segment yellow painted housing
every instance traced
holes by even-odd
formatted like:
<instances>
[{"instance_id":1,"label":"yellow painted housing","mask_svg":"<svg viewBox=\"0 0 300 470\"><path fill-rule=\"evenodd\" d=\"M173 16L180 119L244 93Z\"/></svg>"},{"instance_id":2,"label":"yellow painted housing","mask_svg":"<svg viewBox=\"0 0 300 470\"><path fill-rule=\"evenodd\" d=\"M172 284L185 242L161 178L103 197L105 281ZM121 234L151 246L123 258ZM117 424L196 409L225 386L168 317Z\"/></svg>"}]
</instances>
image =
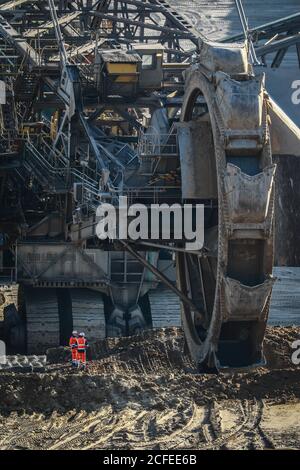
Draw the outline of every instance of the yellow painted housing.
<instances>
[{"instance_id":1,"label":"yellow painted housing","mask_svg":"<svg viewBox=\"0 0 300 470\"><path fill-rule=\"evenodd\" d=\"M133 63L108 63L106 64L108 73L115 76L114 81L118 83L135 83L138 81L138 77L137 64Z\"/></svg>"}]
</instances>

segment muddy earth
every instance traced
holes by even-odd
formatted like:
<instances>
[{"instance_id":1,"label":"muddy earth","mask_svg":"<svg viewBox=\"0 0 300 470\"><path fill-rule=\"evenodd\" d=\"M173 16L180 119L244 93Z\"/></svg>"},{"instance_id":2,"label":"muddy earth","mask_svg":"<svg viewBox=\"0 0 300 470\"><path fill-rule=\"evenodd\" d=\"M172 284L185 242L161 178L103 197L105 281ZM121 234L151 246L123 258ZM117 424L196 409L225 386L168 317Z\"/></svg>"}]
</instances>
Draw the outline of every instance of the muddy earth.
<instances>
[{"instance_id":1,"label":"muddy earth","mask_svg":"<svg viewBox=\"0 0 300 470\"><path fill-rule=\"evenodd\" d=\"M51 362L42 373L0 372L0 449L9 449L225 449L300 448L300 366L293 365L291 358L293 341L300 339L300 327L273 327L268 329L265 345L265 350L268 366L237 372L223 372L219 374L199 374L187 356L183 354L183 336L180 329L174 328L146 332L131 338L107 339L92 346L91 353L94 359L90 361L87 371L74 371L68 362L69 352L62 348L49 351L48 358Z\"/></svg>"}]
</instances>

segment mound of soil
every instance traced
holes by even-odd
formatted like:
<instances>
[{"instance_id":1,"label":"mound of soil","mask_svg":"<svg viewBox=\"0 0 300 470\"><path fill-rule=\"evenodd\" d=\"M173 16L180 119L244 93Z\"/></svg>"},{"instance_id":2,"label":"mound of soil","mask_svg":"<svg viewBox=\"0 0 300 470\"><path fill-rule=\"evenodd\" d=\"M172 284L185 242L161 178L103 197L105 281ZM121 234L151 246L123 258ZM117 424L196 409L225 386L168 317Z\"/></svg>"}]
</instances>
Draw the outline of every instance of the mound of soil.
<instances>
[{"instance_id":1,"label":"mound of soil","mask_svg":"<svg viewBox=\"0 0 300 470\"><path fill-rule=\"evenodd\" d=\"M147 331L138 336L123 338L110 338L91 345L90 352L93 359L89 362L87 371L74 370L69 363L69 352L66 347L49 351L48 356L52 363L46 367L45 373L26 374L9 372L0 372L0 391L1 395L0 410L4 412L10 410L34 410L48 412L77 408L90 410L104 403L110 403L117 397L126 403L134 396L139 401L148 398L154 406L160 406L166 400L171 400L177 396L189 397L196 403L201 404L218 399L248 399L252 397L285 400L300 397L300 368L291 363L292 347L293 341L300 338L300 327L276 327L268 329L265 344L265 352L268 366L242 371L223 371L218 375L200 374L187 355L183 354L183 335L181 330L177 328Z\"/></svg>"},{"instance_id":2,"label":"mound of soil","mask_svg":"<svg viewBox=\"0 0 300 470\"><path fill-rule=\"evenodd\" d=\"M111 368L115 368L116 362L119 366L143 372L143 368L151 370L164 367L168 369L173 368L191 372L191 371L198 372L194 365L190 360L188 356L183 353L184 349L184 339L182 329L173 327L157 330L147 330L136 336L115 338L107 338L92 344L88 351L88 358L90 359L101 361L103 367L103 371L107 371ZM300 327L268 327L266 334L264 345L264 352L266 360L266 367L270 369L296 367L291 360L292 352L293 354L292 344L295 340L300 339ZM70 353L69 348L65 347L51 348L47 352L47 360L50 364L61 363L67 363L70 359Z\"/></svg>"}]
</instances>

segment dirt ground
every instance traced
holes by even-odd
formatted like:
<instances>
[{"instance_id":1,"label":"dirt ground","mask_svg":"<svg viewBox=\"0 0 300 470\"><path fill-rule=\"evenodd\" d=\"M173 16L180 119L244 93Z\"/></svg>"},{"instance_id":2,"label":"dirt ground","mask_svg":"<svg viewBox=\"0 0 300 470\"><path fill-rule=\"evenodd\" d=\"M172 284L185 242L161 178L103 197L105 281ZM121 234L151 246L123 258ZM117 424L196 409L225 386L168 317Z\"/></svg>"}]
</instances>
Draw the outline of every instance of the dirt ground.
<instances>
[{"instance_id":1,"label":"dirt ground","mask_svg":"<svg viewBox=\"0 0 300 470\"><path fill-rule=\"evenodd\" d=\"M273 327L268 329L265 345L268 366L241 372L223 372L219 374L198 374L193 364L182 353L183 339L181 330L175 328L146 332L136 337L105 340L92 346L93 359L85 372L74 371L66 361L68 354L63 348L49 352L49 358L53 363L47 366L45 373L23 373L0 372L0 449L227 449L300 448L300 368L291 364L292 342L300 337L300 327Z\"/></svg>"}]
</instances>

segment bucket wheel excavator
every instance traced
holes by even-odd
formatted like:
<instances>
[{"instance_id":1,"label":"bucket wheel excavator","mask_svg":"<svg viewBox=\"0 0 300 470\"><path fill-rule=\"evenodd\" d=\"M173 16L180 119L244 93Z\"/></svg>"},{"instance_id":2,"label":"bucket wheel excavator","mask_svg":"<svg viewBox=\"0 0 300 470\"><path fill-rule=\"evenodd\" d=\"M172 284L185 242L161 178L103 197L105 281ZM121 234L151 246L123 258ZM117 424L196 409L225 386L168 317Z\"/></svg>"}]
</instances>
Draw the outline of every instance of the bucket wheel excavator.
<instances>
[{"instance_id":1,"label":"bucket wheel excavator","mask_svg":"<svg viewBox=\"0 0 300 470\"><path fill-rule=\"evenodd\" d=\"M5 1L0 6L0 34L5 67L0 79L7 93L1 102L1 215L2 273L10 269L6 284L19 284L19 316L6 312L4 331L12 346L24 345L29 353L40 353L50 347L65 344L72 329L84 330L91 341L114 335L131 335L145 328L182 325L189 354L201 368L242 367L263 363L262 347L274 281L272 277L275 209L275 165L272 158L270 115L277 124L276 144L280 146L282 128L295 148L300 136L280 117L265 90L264 75L255 71L250 59L252 45L247 41L236 43L213 43L200 36L188 22L165 1L91 2L82 10L80 2L43 1L38 4L26 0L16 3L14 13ZM196 252L186 250L184 241L171 234L168 240L156 238L103 241L97 237L97 208L108 202L118 208L121 196L126 196L131 204L202 204L204 208L204 247ZM283 146L277 153L288 152Z\"/></svg>"},{"instance_id":2,"label":"bucket wheel excavator","mask_svg":"<svg viewBox=\"0 0 300 470\"><path fill-rule=\"evenodd\" d=\"M223 45L203 43L198 63L186 72L185 92L178 131L179 135L183 198L210 201L206 211L206 237L208 249L205 256L196 257L188 253L177 253L177 276L181 290L199 301L198 307L203 315L195 315L192 310L183 304L183 324L188 346L197 362L213 367L217 364L225 366L242 366L258 363L262 360L262 344L266 326L273 283L272 273L273 263L274 209L274 179L276 166L272 161L272 156L268 120L268 104L262 76L255 76L247 59L247 46L234 44ZM208 111L203 116L198 117L195 106L199 98Z\"/></svg>"}]
</instances>

